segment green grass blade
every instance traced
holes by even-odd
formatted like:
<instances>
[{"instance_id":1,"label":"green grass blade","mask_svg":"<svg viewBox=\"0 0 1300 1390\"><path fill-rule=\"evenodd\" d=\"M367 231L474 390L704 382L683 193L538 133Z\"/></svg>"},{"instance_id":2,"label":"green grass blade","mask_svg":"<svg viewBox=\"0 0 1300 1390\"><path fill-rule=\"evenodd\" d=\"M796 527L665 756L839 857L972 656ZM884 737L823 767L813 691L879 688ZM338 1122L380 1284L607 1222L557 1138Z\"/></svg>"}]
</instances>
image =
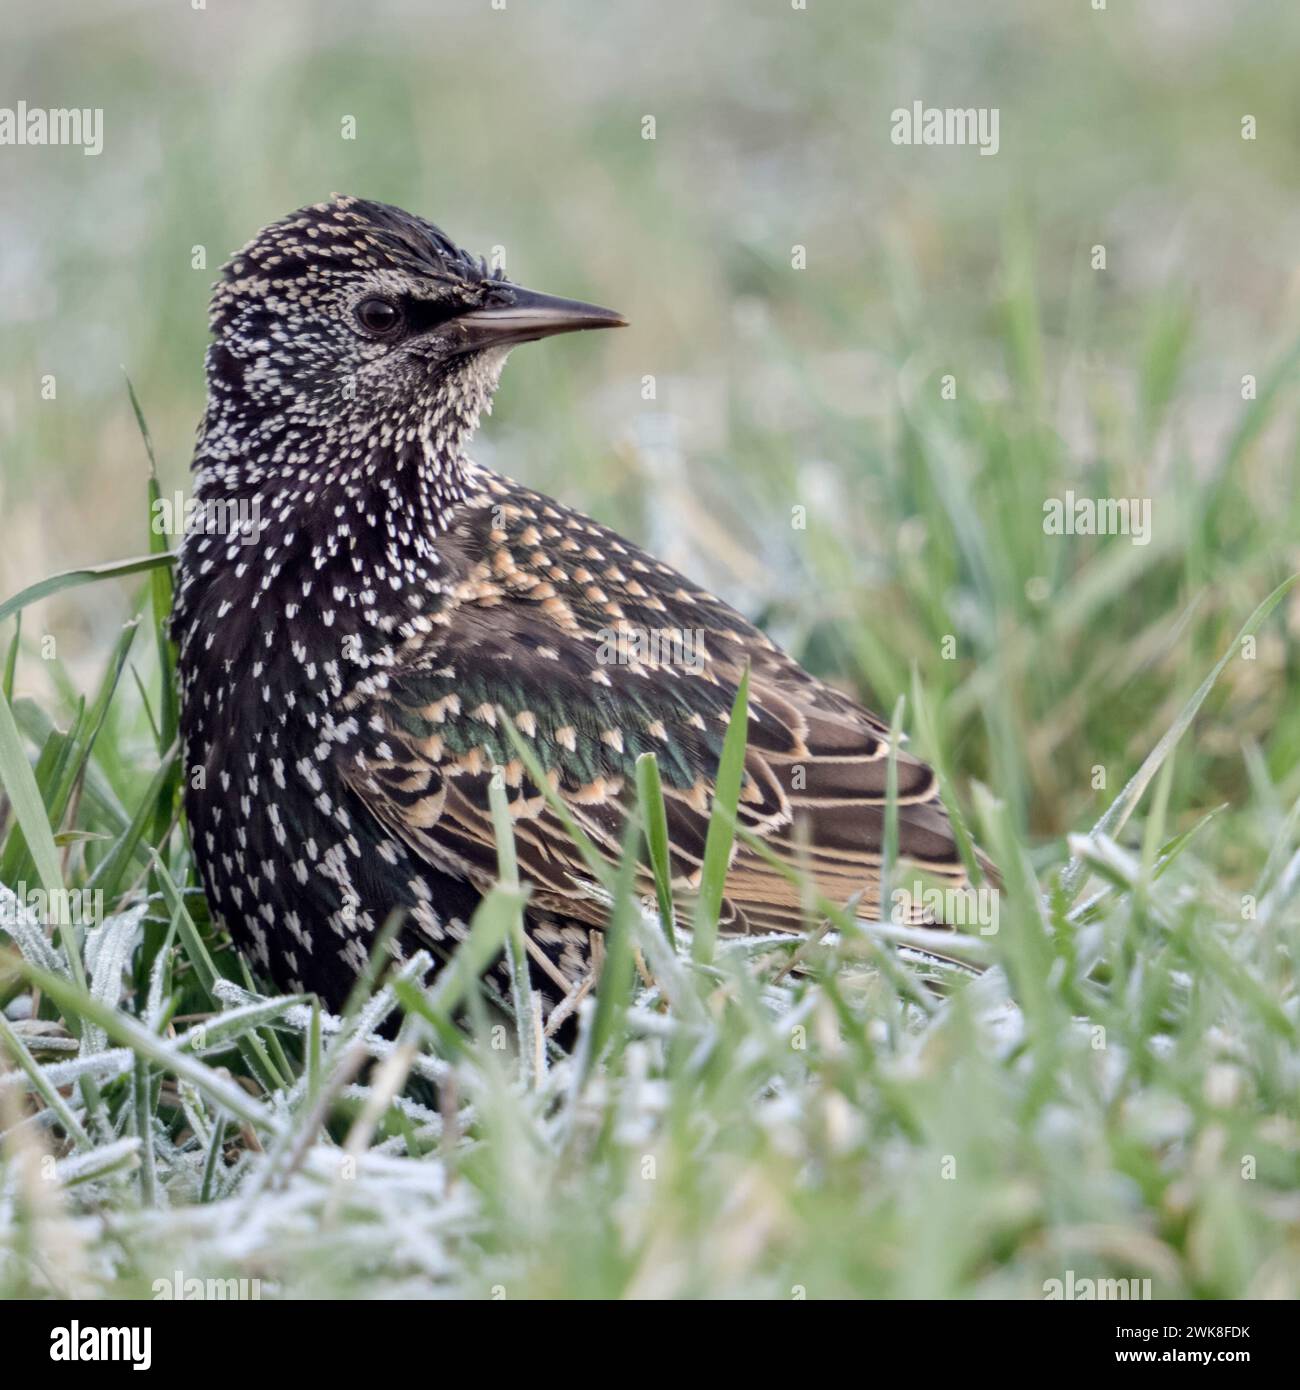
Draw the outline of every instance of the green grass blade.
<instances>
[{"instance_id":1,"label":"green grass blade","mask_svg":"<svg viewBox=\"0 0 1300 1390\"><path fill-rule=\"evenodd\" d=\"M25 753L9 702L0 697L0 784L8 795L31 852L38 876L47 893L62 892L63 883L57 850L40 791ZM84 994L86 987L86 978L75 928L61 929L59 933L75 986ZM71 1029L79 1031L79 1016L74 1013L66 1019Z\"/></svg>"},{"instance_id":2,"label":"green grass blade","mask_svg":"<svg viewBox=\"0 0 1300 1390\"><path fill-rule=\"evenodd\" d=\"M204 1053L224 1049L259 1027L268 1025L307 1002L308 995L286 995L228 1009L192 1027L183 1034L180 1044L185 1050Z\"/></svg>"},{"instance_id":3,"label":"green grass blade","mask_svg":"<svg viewBox=\"0 0 1300 1390\"><path fill-rule=\"evenodd\" d=\"M52 829L58 833L78 782L84 778L96 742L102 729L137 629L137 619L127 623L114 648L95 700L88 713L79 707L76 719L65 740L57 769L47 781L38 762L37 776L47 808L47 817ZM14 874L20 875L26 870L11 863L7 846L4 864L0 866L0 877L12 883Z\"/></svg>"},{"instance_id":4,"label":"green grass blade","mask_svg":"<svg viewBox=\"0 0 1300 1390\"><path fill-rule=\"evenodd\" d=\"M718 923L733 843L747 740L749 671L747 666L738 686L720 759L702 866L699 893L693 916L692 958L700 963L711 963L715 951Z\"/></svg>"},{"instance_id":5,"label":"green grass blade","mask_svg":"<svg viewBox=\"0 0 1300 1390\"><path fill-rule=\"evenodd\" d=\"M21 611L17 616L15 630L9 645L4 667L2 690L5 699L12 705L18 655L20 648L22 621Z\"/></svg>"},{"instance_id":6,"label":"green grass blade","mask_svg":"<svg viewBox=\"0 0 1300 1390\"><path fill-rule=\"evenodd\" d=\"M1298 573L1282 582L1258 606L1139 768L1089 833L1092 838L1101 835L1115 838L1129 818L1150 783L1171 751L1186 731L1206 698L1231 659L1238 653L1244 639L1253 635L1300 578ZM1067 904L1073 901L1082 886L1087 867L1082 859L1076 856L1068 863L1061 876L1061 886Z\"/></svg>"},{"instance_id":7,"label":"green grass blade","mask_svg":"<svg viewBox=\"0 0 1300 1390\"><path fill-rule=\"evenodd\" d=\"M968 876L973 885L978 886L983 882L983 872L963 813L956 797L948 770L946 753L938 736L933 711L922 687L918 667L914 665L912 671L911 693L918 731L923 752L934 771L939 785L940 797L948 816L953 835Z\"/></svg>"},{"instance_id":8,"label":"green grass blade","mask_svg":"<svg viewBox=\"0 0 1300 1390\"><path fill-rule=\"evenodd\" d=\"M41 748L34 765L32 775L39 793L46 822L54 834L56 829L50 812L57 797L58 784L72 755L76 731L82 714L78 711L73 727L68 733L52 730ZM0 881L10 884L25 882L34 869L26 835L20 825L13 829L8 837L0 864Z\"/></svg>"},{"instance_id":9,"label":"green grass blade","mask_svg":"<svg viewBox=\"0 0 1300 1390\"><path fill-rule=\"evenodd\" d=\"M175 553L168 552L61 572L26 588L0 604L0 622L35 602L72 587L113 578L119 578L168 566L175 562Z\"/></svg>"},{"instance_id":10,"label":"green grass blade","mask_svg":"<svg viewBox=\"0 0 1300 1390\"><path fill-rule=\"evenodd\" d=\"M633 992L636 973L632 939L634 920L640 911L634 889L636 868L639 860L639 828L635 821L628 821L614 899L603 940L605 953L598 983L591 1044L585 1055L585 1065L589 1068L600 1058L611 1039L618 1032Z\"/></svg>"},{"instance_id":11,"label":"green grass blade","mask_svg":"<svg viewBox=\"0 0 1300 1390\"><path fill-rule=\"evenodd\" d=\"M149 577L153 626L160 676L157 741L160 755L176 741L179 725L179 711L176 672L176 652L168 628L173 599L173 583L170 567L160 566L151 571ZM148 427L132 382L127 375L126 384L130 401L145 449L149 467L147 490L149 517L148 537L151 554L160 557L170 554L168 537L151 522L160 513L161 497L155 452ZM179 765L158 791L151 840L167 856L167 848L161 845L175 805L181 771Z\"/></svg>"},{"instance_id":12,"label":"green grass blade","mask_svg":"<svg viewBox=\"0 0 1300 1390\"><path fill-rule=\"evenodd\" d=\"M653 752L645 752L636 759L636 777L639 806L644 827L647 852L654 879L660 921L665 935L673 951L677 949L671 874L671 866L666 811L657 758Z\"/></svg>"},{"instance_id":13,"label":"green grass blade","mask_svg":"<svg viewBox=\"0 0 1300 1390\"><path fill-rule=\"evenodd\" d=\"M132 1103L134 1124L141 1147L140 1180L142 1206L149 1209L157 1204L157 1174L153 1139L152 1088L152 1074L148 1061L138 1054L135 1058L132 1074Z\"/></svg>"},{"instance_id":14,"label":"green grass blade","mask_svg":"<svg viewBox=\"0 0 1300 1390\"><path fill-rule=\"evenodd\" d=\"M534 1039L540 1015L534 1013L534 1001L529 968L523 909L524 897L520 890L514 834L503 777L496 771L489 780L489 799L498 859L498 875L500 884L514 899L506 936L506 950L511 982L511 993L521 1065L526 1083L535 1086L540 1084L545 1063L545 1050L540 1038Z\"/></svg>"},{"instance_id":15,"label":"green grass blade","mask_svg":"<svg viewBox=\"0 0 1300 1390\"><path fill-rule=\"evenodd\" d=\"M111 901L117 894L122 879L142 848L145 827L153 812L157 790L165 784L172 766L179 755L179 747L173 746L161 762L127 827L114 843L105 857L97 866L88 883L89 887L103 891L106 899Z\"/></svg>"},{"instance_id":16,"label":"green grass blade","mask_svg":"<svg viewBox=\"0 0 1300 1390\"><path fill-rule=\"evenodd\" d=\"M176 916L178 936L213 1011L218 1013L222 1007L215 991L216 983L223 978L212 959L177 886L156 851L150 851L161 888L170 909ZM271 1092L286 1083L286 1078L280 1075L257 1035L253 1033L238 1038L239 1049L250 1069L267 1091Z\"/></svg>"},{"instance_id":17,"label":"green grass blade","mask_svg":"<svg viewBox=\"0 0 1300 1390\"><path fill-rule=\"evenodd\" d=\"M527 740L518 730L511 719L503 715L502 724L530 777L564 827L596 881L612 891L614 869L574 819L568 806L552 786L539 759Z\"/></svg>"},{"instance_id":18,"label":"green grass blade","mask_svg":"<svg viewBox=\"0 0 1300 1390\"><path fill-rule=\"evenodd\" d=\"M465 1041L454 1021L461 1004L478 987L481 976L504 948L511 926L511 917L521 904L522 897L498 884L492 887L481 901L472 918L469 931L450 960L442 966L432 986L426 990L410 980L394 980L392 989L403 1008L426 1021L449 1053L455 1057L465 1050Z\"/></svg>"}]
</instances>

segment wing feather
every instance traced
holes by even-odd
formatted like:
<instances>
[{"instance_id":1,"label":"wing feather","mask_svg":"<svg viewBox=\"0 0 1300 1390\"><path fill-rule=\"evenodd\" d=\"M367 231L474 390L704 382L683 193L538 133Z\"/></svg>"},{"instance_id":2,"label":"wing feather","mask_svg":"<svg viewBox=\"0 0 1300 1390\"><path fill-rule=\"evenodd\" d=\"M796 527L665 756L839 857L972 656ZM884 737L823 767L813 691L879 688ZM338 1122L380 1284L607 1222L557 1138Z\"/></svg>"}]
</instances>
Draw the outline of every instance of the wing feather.
<instances>
[{"instance_id":1,"label":"wing feather","mask_svg":"<svg viewBox=\"0 0 1300 1390\"><path fill-rule=\"evenodd\" d=\"M596 523L533 493L488 477L483 496L467 505L445 540L448 569L461 576L437 620L414 629L384 681L362 683L352 701L372 742L343 772L380 820L421 857L486 889L496 877L496 852L488 798L489 779L499 770L506 786L523 876L533 885L533 903L577 920L602 926L605 909L566 830L524 768L506 731L507 722L529 740L559 797L602 854L617 860L634 794L636 758L655 752L664 784L672 869L684 911L699 880L718 761L735 692L746 665L750 671L749 735L739 813L741 822L787 863L805 865L831 900L857 899L858 914L877 919L888 766L888 729L879 718L812 676L726 605ZM900 854L955 887L967 882L932 770L901 747L896 754ZM808 926L799 889L754 850L738 841L728 875L725 930L798 932Z\"/></svg>"}]
</instances>

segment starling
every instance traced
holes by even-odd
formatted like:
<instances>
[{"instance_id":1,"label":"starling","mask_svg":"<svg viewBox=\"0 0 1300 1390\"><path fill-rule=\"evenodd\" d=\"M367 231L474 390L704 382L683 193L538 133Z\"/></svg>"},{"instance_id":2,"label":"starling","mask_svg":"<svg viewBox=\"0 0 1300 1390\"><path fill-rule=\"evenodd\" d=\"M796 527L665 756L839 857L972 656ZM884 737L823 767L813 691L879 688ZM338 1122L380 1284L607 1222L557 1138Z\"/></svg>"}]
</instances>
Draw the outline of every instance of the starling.
<instances>
[{"instance_id":1,"label":"starling","mask_svg":"<svg viewBox=\"0 0 1300 1390\"><path fill-rule=\"evenodd\" d=\"M720 751L742 672L752 672L740 821L783 859L810 864L825 895L877 919L886 793L888 725L809 673L725 603L595 520L473 462L465 452L513 346L554 334L625 324L617 312L524 289L492 271L423 219L383 204L338 195L266 227L224 267L211 304L207 402L194 457L199 519L182 544L173 629L178 642L188 822L212 911L278 987L313 991L338 1008L389 916L399 914L396 950L448 958L497 872L488 781L500 769L510 800L522 878L531 886L525 925L531 973L555 1019L590 987L607 909L568 833L520 761L506 724L528 740L552 787L600 851L618 858L640 753L656 754L663 778L677 904L687 907L698 882ZM898 750L899 853L956 889L967 883L932 770ZM720 929L727 933L802 932L806 921L799 891L750 846L734 849Z\"/></svg>"}]
</instances>

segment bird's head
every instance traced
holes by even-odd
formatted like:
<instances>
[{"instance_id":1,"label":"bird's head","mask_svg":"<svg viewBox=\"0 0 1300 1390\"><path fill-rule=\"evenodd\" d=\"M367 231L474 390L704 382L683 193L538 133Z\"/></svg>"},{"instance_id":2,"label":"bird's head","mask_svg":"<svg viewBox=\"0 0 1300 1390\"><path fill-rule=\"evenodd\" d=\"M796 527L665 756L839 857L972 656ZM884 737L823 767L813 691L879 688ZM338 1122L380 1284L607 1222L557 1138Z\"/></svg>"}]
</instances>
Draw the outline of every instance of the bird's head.
<instances>
[{"instance_id":1,"label":"bird's head","mask_svg":"<svg viewBox=\"0 0 1300 1390\"><path fill-rule=\"evenodd\" d=\"M215 340L208 353L209 423L261 428L282 424L300 436L316 427L361 446L382 423L387 437L400 444L405 436L454 451L490 402L507 351L518 344L559 333L624 324L621 315L593 305L541 294L514 284L459 247L429 222L388 205L337 195L327 202L307 207L265 228L226 265L213 297L210 321Z\"/></svg>"}]
</instances>

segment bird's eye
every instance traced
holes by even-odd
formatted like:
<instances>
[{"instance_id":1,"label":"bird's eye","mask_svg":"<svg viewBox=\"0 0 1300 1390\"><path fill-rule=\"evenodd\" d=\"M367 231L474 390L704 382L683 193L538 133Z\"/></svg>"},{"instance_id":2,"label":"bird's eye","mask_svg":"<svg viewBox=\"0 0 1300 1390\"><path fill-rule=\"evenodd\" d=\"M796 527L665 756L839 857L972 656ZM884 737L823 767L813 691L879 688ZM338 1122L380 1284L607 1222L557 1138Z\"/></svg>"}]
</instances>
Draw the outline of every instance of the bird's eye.
<instances>
[{"instance_id":1,"label":"bird's eye","mask_svg":"<svg viewBox=\"0 0 1300 1390\"><path fill-rule=\"evenodd\" d=\"M360 302L356 309L356 317L363 330L377 336L391 336L402 326L402 312L393 304L387 300L379 297L370 297Z\"/></svg>"}]
</instances>

